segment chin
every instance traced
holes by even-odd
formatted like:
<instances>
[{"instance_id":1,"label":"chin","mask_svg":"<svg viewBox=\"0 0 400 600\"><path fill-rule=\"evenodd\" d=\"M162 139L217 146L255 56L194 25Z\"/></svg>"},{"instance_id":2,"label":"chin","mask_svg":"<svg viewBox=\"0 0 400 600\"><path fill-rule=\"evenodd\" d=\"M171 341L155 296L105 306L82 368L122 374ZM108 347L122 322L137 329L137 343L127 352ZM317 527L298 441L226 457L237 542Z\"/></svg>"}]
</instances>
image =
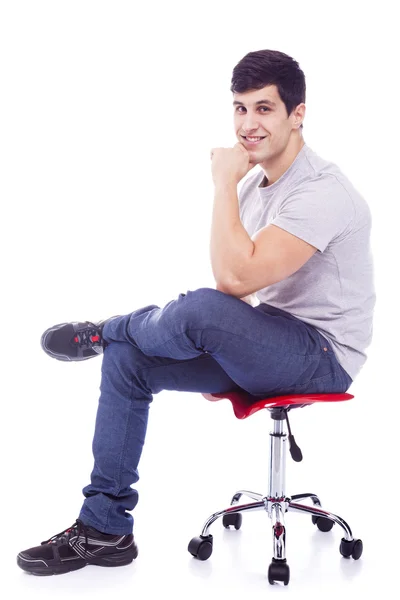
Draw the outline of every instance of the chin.
<instances>
[{"instance_id":1,"label":"chin","mask_svg":"<svg viewBox=\"0 0 400 600\"><path fill-rule=\"evenodd\" d=\"M250 155L257 163L261 162L269 157L269 153L265 152L264 152L261 154L254 150L250 151L248 151Z\"/></svg>"}]
</instances>

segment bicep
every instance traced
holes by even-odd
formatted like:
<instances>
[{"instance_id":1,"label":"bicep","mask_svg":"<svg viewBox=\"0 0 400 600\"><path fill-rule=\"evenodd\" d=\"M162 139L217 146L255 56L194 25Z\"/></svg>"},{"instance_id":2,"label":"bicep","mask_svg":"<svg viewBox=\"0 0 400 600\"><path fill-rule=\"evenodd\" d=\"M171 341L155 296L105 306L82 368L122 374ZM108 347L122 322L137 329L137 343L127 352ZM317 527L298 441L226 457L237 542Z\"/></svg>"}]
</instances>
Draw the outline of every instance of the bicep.
<instances>
[{"instance_id":1,"label":"bicep","mask_svg":"<svg viewBox=\"0 0 400 600\"><path fill-rule=\"evenodd\" d=\"M254 245L254 250L252 255L245 265L239 277L234 291L234 295L247 295L279 282L290 276L302 267L316 252L317 248L307 242L275 225L270 224L257 232L252 238Z\"/></svg>"}]
</instances>

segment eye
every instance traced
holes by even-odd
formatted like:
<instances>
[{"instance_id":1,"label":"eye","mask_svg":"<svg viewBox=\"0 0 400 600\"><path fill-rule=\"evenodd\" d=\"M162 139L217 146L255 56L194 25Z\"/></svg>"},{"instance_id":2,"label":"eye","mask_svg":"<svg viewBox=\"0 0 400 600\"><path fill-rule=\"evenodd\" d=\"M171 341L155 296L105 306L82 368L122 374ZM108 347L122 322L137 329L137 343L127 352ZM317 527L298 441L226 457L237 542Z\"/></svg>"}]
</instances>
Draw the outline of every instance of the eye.
<instances>
[{"instance_id":1,"label":"eye","mask_svg":"<svg viewBox=\"0 0 400 600\"><path fill-rule=\"evenodd\" d=\"M266 110L267 111L271 110L270 109L269 107L263 106L258 107L261 109L261 108ZM243 106L239 106L238 108L237 106L237 110L238 112L240 108L244 108Z\"/></svg>"}]
</instances>

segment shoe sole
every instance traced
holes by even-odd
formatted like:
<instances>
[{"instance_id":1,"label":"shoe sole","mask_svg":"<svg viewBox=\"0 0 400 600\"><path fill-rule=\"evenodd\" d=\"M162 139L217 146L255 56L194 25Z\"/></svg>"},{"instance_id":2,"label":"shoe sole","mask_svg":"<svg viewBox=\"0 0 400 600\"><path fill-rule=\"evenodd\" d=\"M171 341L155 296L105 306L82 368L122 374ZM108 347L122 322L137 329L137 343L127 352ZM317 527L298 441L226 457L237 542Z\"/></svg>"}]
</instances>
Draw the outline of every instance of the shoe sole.
<instances>
[{"instance_id":1,"label":"shoe sole","mask_svg":"<svg viewBox=\"0 0 400 600\"><path fill-rule=\"evenodd\" d=\"M23 570L33 575L46 576L62 574L83 568L88 565L93 565L107 567L115 567L129 565L139 555L137 550L132 554L132 550L128 552L100 557L96 560L86 561L83 565L82 563L74 564L72 563L68 564L64 563L59 565L43 566L33 559L24 559L20 553L17 557L17 565Z\"/></svg>"},{"instance_id":2,"label":"shoe sole","mask_svg":"<svg viewBox=\"0 0 400 600\"><path fill-rule=\"evenodd\" d=\"M41 337L41 347L45 353L51 357L61 361L68 362L75 362L87 360L101 355L104 351L99 353L95 353L93 356L81 357L74 357L72 358L67 355L58 354L53 352L47 347L45 343L46 339L51 332L55 331L55 328L50 328L43 333ZM69 324L69 323L63 323L56 326L58 327Z\"/></svg>"}]
</instances>

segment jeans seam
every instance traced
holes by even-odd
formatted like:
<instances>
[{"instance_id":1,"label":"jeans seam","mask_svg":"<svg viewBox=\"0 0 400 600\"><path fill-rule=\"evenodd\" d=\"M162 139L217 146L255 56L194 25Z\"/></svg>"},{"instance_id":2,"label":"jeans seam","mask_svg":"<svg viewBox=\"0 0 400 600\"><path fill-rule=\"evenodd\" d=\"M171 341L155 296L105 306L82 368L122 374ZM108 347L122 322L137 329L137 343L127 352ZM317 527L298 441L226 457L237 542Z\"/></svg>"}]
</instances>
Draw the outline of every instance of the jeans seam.
<instances>
[{"instance_id":1,"label":"jeans seam","mask_svg":"<svg viewBox=\"0 0 400 600\"><path fill-rule=\"evenodd\" d=\"M129 410L129 415L127 421L125 436L123 447L121 452L121 456L117 471L118 475L117 482L120 482L122 468L123 460L124 455L127 443L129 428L133 412L133 407L130 403ZM109 524L109 516L111 509L113 501L112 499L109 499L109 507L106 516L106 528ZM133 379L131 381L131 392L130 396L132 397ZM116 495L119 489L114 488L113 494Z\"/></svg>"}]
</instances>

